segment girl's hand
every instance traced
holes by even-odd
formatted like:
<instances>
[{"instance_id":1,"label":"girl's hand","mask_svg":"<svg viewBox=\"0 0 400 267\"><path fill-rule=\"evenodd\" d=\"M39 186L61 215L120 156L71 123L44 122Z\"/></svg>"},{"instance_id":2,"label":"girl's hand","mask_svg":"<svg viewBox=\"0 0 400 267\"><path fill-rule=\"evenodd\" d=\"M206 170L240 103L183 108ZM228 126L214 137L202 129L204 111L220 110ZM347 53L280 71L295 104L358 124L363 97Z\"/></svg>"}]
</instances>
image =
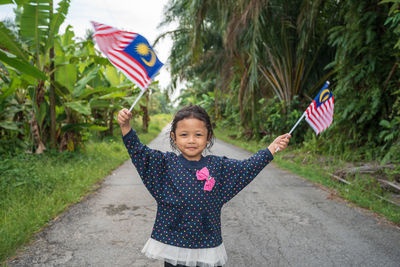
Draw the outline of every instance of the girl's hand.
<instances>
[{"instance_id":1,"label":"girl's hand","mask_svg":"<svg viewBox=\"0 0 400 267\"><path fill-rule=\"evenodd\" d=\"M132 117L132 113L127 109L125 108L118 112L118 114L117 121L120 126L122 133L123 136L127 134L130 130L131 129L130 122L129 122Z\"/></svg>"},{"instance_id":2,"label":"girl's hand","mask_svg":"<svg viewBox=\"0 0 400 267\"><path fill-rule=\"evenodd\" d=\"M268 148L272 154L275 154L276 151L279 147L279 151L285 150L288 145L289 141L289 140L291 137L291 135L287 133L287 134L282 135L277 137L268 147Z\"/></svg>"}]
</instances>

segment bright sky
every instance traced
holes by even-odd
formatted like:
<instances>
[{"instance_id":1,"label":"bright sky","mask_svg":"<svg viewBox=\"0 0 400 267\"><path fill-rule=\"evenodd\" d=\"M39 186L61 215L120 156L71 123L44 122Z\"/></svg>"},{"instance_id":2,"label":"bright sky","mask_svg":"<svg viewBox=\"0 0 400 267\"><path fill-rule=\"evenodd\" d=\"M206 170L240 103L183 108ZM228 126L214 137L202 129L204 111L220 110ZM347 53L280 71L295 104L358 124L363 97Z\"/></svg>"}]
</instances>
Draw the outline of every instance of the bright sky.
<instances>
[{"instance_id":1,"label":"bright sky","mask_svg":"<svg viewBox=\"0 0 400 267\"><path fill-rule=\"evenodd\" d=\"M63 33L67 25L72 25L76 36L81 37L85 35L87 29L92 29L91 20L102 23L124 30L136 32L142 35L152 44L159 34L172 29L171 26L158 29L157 27L164 17L164 7L168 2L168 0L101 0L103 1L95 0L72 0L69 9L66 19L59 32ZM172 44L171 38L163 38L154 48L158 57L164 64L167 62ZM166 66L163 66L159 74L155 79L160 81L160 85L163 89L170 83L170 76ZM0 5L0 21L7 17L14 17L12 9L15 5ZM59 1L55 0L55 7L57 7Z\"/></svg>"}]
</instances>

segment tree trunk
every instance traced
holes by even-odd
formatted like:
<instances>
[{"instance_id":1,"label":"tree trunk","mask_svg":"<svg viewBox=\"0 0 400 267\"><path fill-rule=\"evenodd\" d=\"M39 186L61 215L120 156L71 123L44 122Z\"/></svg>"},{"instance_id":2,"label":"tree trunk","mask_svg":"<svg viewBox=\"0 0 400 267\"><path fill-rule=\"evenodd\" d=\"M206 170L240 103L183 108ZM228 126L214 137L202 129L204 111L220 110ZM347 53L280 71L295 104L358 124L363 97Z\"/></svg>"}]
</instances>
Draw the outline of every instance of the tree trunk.
<instances>
[{"instance_id":1,"label":"tree trunk","mask_svg":"<svg viewBox=\"0 0 400 267\"><path fill-rule=\"evenodd\" d=\"M113 128L114 110L111 110L109 116L109 135L112 136L113 136Z\"/></svg>"},{"instance_id":2,"label":"tree trunk","mask_svg":"<svg viewBox=\"0 0 400 267\"><path fill-rule=\"evenodd\" d=\"M31 122L31 131L36 141L37 145L35 154L41 154L46 148L43 141L43 131L41 123L37 119L37 115L39 114L33 114ZM36 88L36 97L35 95L36 109L37 113L39 113L41 105L44 103L45 100L44 81L40 79Z\"/></svg>"},{"instance_id":3,"label":"tree trunk","mask_svg":"<svg viewBox=\"0 0 400 267\"><path fill-rule=\"evenodd\" d=\"M145 106L141 106L143 113L142 121L144 132L147 133L148 131L149 121L150 119L148 114L148 110L149 94L149 90L146 90L145 95Z\"/></svg>"},{"instance_id":4,"label":"tree trunk","mask_svg":"<svg viewBox=\"0 0 400 267\"><path fill-rule=\"evenodd\" d=\"M49 101L50 103L49 110L50 108L50 146L52 149L56 149L56 112L55 105L56 107L55 94L55 90L54 86L55 78L55 71L54 60L55 56L54 49L54 44L50 49L49 53L50 69L49 68L50 76ZM50 20L52 20L53 14L53 1L50 1Z\"/></svg>"},{"instance_id":5,"label":"tree trunk","mask_svg":"<svg viewBox=\"0 0 400 267\"><path fill-rule=\"evenodd\" d=\"M243 104L244 96L244 92L247 85L246 83L247 81L247 67L242 75L240 85L239 91L238 98L240 113L240 119L242 124L244 124L244 108Z\"/></svg>"},{"instance_id":6,"label":"tree trunk","mask_svg":"<svg viewBox=\"0 0 400 267\"><path fill-rule=\"evenodd\" d=\"M35 152L36 154L40 154L43 153L46 148L41 139L40 134L39 127L36 119L34 114L32 114L32 118L30 121L31 128L31 132L33 136L36 141L37 145Z\"/></svg>"},{"instance_id":7,"label":"tree trunk","mask_svg":"<svg viewBox=\"0 0 400 267\"><path fill-rule=\"evenodd\" d=\"M56 108L55 94L54 81L55 83L54 68L54 60L55 56L54 51L54 46L50 48L49 59L50 57L50 70L49 68L50 74L50 87L49 91L50 109L50 120L51 118L50 125L50 145L52 149L56 149L56 111L55 106Z\"/></svg>"}]
</instances>

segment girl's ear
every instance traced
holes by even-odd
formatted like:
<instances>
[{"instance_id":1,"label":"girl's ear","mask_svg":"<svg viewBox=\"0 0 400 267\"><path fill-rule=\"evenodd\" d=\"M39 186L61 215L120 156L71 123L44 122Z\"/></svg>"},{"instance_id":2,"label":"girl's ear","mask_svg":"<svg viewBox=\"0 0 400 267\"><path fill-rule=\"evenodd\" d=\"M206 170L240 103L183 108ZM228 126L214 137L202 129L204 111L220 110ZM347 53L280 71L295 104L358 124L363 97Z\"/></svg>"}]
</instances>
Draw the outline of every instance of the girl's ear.
<instances>
[{"instance_id":1,"label":"girl's ear","mask_svg":"<svg viewBox=\"0 0 400 267\"><path fill-rule=\"evenodd\" d=\"M174 132L171 132L170 135L174 142L176 142L176 140Z\"/></svg>"}]
</instances>

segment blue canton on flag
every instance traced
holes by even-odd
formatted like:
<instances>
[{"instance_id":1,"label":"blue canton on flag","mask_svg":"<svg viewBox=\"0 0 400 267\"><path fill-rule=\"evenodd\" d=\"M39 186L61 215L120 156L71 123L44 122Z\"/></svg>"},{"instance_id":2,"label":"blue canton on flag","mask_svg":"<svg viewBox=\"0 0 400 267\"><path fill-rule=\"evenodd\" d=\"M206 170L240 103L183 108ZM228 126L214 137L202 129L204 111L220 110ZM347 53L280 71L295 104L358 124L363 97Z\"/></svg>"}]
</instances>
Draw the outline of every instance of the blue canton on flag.
<instances>
[{"instance_id":1,"label":"blue canton on flag","mask_svg":"<svg viewBox=\"0 0 400 267\"><path fill-rule=\"evenodd\" d=\"M153 77L163 65L158 59L151 47L145 38L141 35L137 35L137 36L123 51L133 58L137 60L142 66L146 70L148 77L153 78Z\"/></svg>"},{"instance_id":2,"label":"blue canton on flag","mask_svg":"<svg viewBox=\"0 0 400 267\"><path fill-rule=\"evenodd\" d=\"M136 33L119 30L110 26L96 22L92 22L95 29L95 33L93 36L100 50L106 55L110 62L126 75L126 77L136 84L142 91L146 90L155 76L163 65L159 60L152 48L144 37Z\"/></svg>"},{"instance_id":3,"label":"blue canton on flag","mask_svg":"<svg viewBox=\"0 0 400 267\"><path fill-rule=\"evenodd\" d=\"M322 104L327 101L333 96L332 92L328 89L330 83L326 82L323 87L315 98L314 100L316 103L316 107L319 108L321 104Z\"/></svg>"}]
</instances>

